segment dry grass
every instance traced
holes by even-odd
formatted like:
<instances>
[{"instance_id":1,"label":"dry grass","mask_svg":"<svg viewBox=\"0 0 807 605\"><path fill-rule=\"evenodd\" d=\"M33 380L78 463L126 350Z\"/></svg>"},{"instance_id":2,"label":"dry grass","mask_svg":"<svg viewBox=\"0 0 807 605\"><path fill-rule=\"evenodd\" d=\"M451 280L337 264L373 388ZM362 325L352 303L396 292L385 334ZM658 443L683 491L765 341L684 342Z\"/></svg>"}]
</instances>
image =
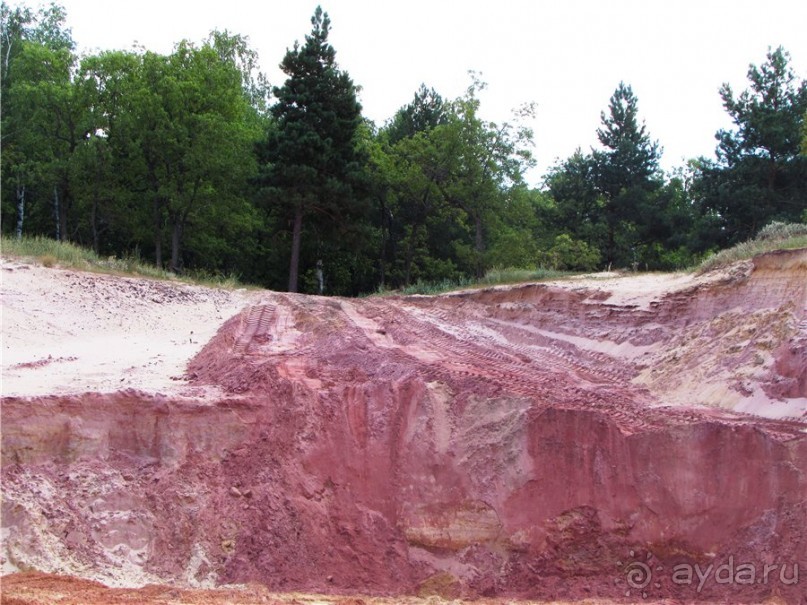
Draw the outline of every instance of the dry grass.
<instances>
[{"instance_id":1,"label":"dry grass","mask_svg":"<svg viewBox=\"0 0 807 605\"><path fill-rule=\"evenodd\" d=\"M142 261L137 253L120 258L112 257L103 258L91 250L68 242L63 242L40 236L20 238L4 237L0 240L0 252L3 256L20 258L50 268L57 267L117 275L122 275L172 281L180 281L194 284L232 289L245 286L234 275L222 275L200 270L191 270L182 275L177 275Z\"/></svg>"},{"instance_id":2,"label":"dry grass","mask_svg":"<svg viewBox=\"0 0 807 605\"><path fill-rule=\"evenodd\" d=\"M57 264L58 260L54 255L49 254L45 254L38 258L39 262L45 267L50 268L54 267Z\"/></svg>"},{"instance_id":3,"label":"dry grass","mask_svg":"<svg viewBox=\"0 0 807 605\"><path fill-rule=\"evenodd\" d=\"M701 274L725 267L735 262L748 259L759 254L782 249L794 249L807 247L807 224L801 223L782 223L774 222L762 229L755 238L719 252L705 259L697 268L696 273Z\"/></svg>"},{"instance_id":4,"label":"dry grass","mask_svg":"<svg viewBox=\"0 0 807 605\"><path fill-rule=\"evenodd\" d=\"M507 268L493 268L486 273L484 277L477 279L468 278L452 280L448 279L431 282L424 282L420 281L397 290L388 290L380 289L373 295L436 295L464 289L484 288L496 285L513 284L544 281L560 278L576 274L569 272L543 268L531 269Z\"/></svg>"}]
</instances>

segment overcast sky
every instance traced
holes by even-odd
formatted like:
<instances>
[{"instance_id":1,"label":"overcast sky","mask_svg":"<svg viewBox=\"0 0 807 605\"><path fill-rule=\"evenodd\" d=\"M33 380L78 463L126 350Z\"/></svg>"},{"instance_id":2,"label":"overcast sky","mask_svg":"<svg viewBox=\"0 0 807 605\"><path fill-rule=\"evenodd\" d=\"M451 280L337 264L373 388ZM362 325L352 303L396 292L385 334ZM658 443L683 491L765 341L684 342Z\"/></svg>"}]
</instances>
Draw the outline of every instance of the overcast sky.
<instances>
[{"instance_id":1,"label":"overcast sky","mask_svg":"<svg viewBox=\"0 0 807 605\"><path fill-rule=\"evenodd\" d=\"M748 63L762 64L769 46L783 45L792 55L792 65L800 77L807 77L807 3L802 0L532 0L321 0L332 21L331 40L341 67L360 85L364 115L380 125L411 99L422 81L449 99L461 95L470 82L467 71L476 69L489 86L481 98L483 117L498 121L510 119L510 109L531 100L539 106L534 126L537 167L530 179L535 184L556 159L568 157L578 146L587 151L595 142L601 115L620 79L631 85L639 100L639 110L651 135L664 146L663 166L667 169L683 164L686 158L714 154L714 131L730 125L718 95L720 84L729 81L738 92L746 88ZM281 85L284 78L277 66L286 50L309 31L316 0L257 1L91 0L60 0L68 12L68 24L81 51L130 48L135 41L153 51L168 53L179 39L202 40L211 29L225 29L248 36L272 84Z\"/></svg>"}]
</instances>

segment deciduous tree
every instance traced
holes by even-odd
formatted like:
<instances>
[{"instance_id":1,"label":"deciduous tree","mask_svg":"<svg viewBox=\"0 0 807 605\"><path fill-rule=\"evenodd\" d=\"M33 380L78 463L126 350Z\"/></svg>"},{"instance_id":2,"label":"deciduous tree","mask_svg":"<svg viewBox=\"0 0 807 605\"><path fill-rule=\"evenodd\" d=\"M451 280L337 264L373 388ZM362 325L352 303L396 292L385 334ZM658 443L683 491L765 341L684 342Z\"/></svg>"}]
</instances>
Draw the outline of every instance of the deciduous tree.
<instances>
[{"instance_id":1,"label":"deciduous tree","mask_svg":"<svg viewBox=\"0 0 807 605\"><path fill-rule=\"evenodd\" d=\"M68 219L72 198L69 167L72 155L82 136L82 113L84 109L77 101L71 77L75 60L73 40L69 29L65 27L65 11L59 5L52 4L35 12L26 7L11 8L5 2L0 7L0 78L2 109L2 156L4 182L13 186L4 188L4 202L10 191L14 191L17 232L22 234L27 200L33 199L32 192L41 200L49 199L53 207L55 229L48 231L59 239L69 238Z\"/></svg>"}]
</instances>

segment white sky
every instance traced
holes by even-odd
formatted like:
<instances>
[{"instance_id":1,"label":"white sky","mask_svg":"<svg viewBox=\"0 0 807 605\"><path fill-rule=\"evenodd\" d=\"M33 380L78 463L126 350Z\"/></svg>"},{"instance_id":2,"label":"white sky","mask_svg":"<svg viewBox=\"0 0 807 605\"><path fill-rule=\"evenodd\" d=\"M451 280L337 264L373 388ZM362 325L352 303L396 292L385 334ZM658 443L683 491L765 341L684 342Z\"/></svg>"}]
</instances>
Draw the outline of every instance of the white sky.
<instances>
[{"instance_id":1,"label":"white sky","mask_svg":"<svg viewBox=\"0 0 807 605\"><path fill-rule=\"evenodd\" d=\"M336 49L338 62L360 87L364 114L380 125L411 99L422 81L449 99L461 95L469 83L468 69L477 70L489 85L482 97L482 116L497 121L510 119L510 110L525 101L537 101L539 111L534 122L537 169L529 176L534 185L557 158L566 158L580 145L586 152L595 142L601 115L620 79L631 85L639 100L639 110L651 135L664 146L663 166L667 169L684 164L685 159L714 153L716 129L730 125L717 92L722 82L730 82L737 93L747 87L747 65L763 63L768 47L782 45L791 53L793 68L801 78L807 77L807 3L802 0L487 0L321 0L332 21L331 42ZM228 0L224 2L164 0L61 0L80 50L127 49L136 41L151 50L168 53L181 38L200 41L214 28L247 35L273 85L283 84L283 75L277 67L285 51L308 32L317 0Z\"/></svg>"}]
</instances>

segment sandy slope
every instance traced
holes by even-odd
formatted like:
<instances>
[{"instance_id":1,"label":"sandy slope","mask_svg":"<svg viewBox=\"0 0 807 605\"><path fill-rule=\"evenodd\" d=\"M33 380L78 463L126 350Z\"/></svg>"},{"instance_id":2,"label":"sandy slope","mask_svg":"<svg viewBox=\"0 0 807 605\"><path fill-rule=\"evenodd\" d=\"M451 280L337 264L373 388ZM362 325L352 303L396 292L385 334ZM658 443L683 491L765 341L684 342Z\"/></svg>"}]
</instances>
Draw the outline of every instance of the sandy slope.
<instances>
[{"instance_id":1,"label":"sandy slope","mask_svg":"<svg viewBox=\"0 0 807 605\"><path fill-rule=\"evenodd\" d=\"M183 378L188 363L228 319L267 295L258 291L214 289L162 281L47 268L13 259L1 259L0 264L2 315L2 395L7 396L63 395L131 389L171 396L203 398L221 395L216 385L191 386ZM567 343L580 351L601 353L645 367L634 377L634 383L647 386L663 405L719 407L774 418L801 418L807 416L807 397L772 397L759 386L774 364L774 351L761 334L748 338L747 331L803 332L805 325L784 325L785 317L772 312L768 318L742 312L742 302L727 296L722 304L739 306L734 316L716 327L714 322L685 321L669 338L638 347L634 327L625 327L625 333L593 334L588 325L562 320L560 325L533 324L536 335ZM544 283L545 288L568 292L585 307L601 306L638 314L665 307L680 308L682 319L696 307L699 292L716 291L746 279L752 270L749 262L702 276L686 273L625 275L601 273ZM802 291L795 294L783 290L781 303L795 305L789 319L807 314ZM738 347L755 356L739 363L724 363ZM513 291L512 285L488 289L492 296ZM453 294L443 299L464 298L471 290ZM749 295L764 295L765 281ZM779 303L775 299L765 304L772 309Z\"/></svg>"},{"instance_id":2,"label":"sandy slope","mask_svg":"<svg viewBox=\"0 0 807 605\"><path fill-rule=\"evenodd\" d=\"M130 389L196 397L204 395L198 387L191 387L181 378L188 363L214 335L225 321L260 298L260 292L241 289L233 291L131 277L121 277L44 267L15 259L2 258L0 262L0 303L2 307L2 395L7 396L62 395ZM607 289L613 299L624 305L640 299L642 304L661 297L667 292L692 285L694 278L688 274L653 274L629 279L610 273L551 283L575 291L582 289Z\"/></svg>"},{"instance_id":3,"label":"sandy slope","mask_svg":"<svg viewBox=\"0 0 807 605\"><path fill-rule=\"evenodd\" d=\"M260 298L261 293L242 289L233 291L138 278L114 276L44 267L15 259L2 258L0 262L0 302L2 309L2 395L7 396L28 396L110 392L128 388L171 395L201 396L201 392L181 379L187 364L213 336L225 321ZM607 292L607 303L646 306L668 294L715 278L695 278L690 274L649 274L628 278L611 272L546 283L575 292L597 290Z\"/></svg>"},{"instance_id":4,"label":"sandy slope","mask_svg":"<svg viewBox=\"0 0 807 605\"><path fill-rule=\"evenodd\" d=\"M186 364L216 332L222 323L249 303L256 293L243 290L228 291L168 282L45 268L16 260L3 259L0 268L2 283L2 392L4 396L29 396L113 391L130 388L173 395L200 396L199 389L189 389L184 381L175 379L184 374Z\"/></svg>"}]
</instances>

